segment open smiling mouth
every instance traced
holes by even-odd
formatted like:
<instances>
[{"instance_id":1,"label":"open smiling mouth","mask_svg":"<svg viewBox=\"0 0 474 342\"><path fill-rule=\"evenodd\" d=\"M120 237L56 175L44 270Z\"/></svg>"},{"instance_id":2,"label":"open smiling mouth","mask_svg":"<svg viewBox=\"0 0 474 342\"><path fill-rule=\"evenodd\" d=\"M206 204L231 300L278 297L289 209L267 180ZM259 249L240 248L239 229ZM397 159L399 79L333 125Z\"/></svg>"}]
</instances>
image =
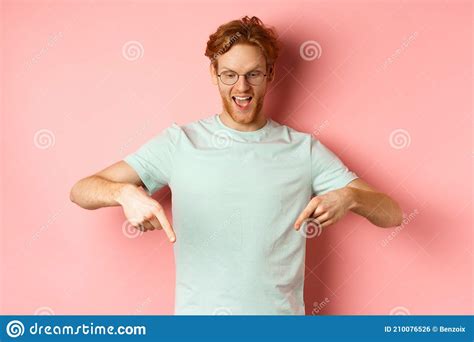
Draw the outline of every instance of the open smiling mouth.
<instances>
[{"instance_id":1,"label":"open smiling mouth","mask_svg":"<svg viewBox=\"0 0 474 342\"><path fill-rule=\"evenodd\" d=\"M238 96L232 96L233 101L237 106L239 108L243 110L247 109L249 106L252 100L252 97L250 96L242 96L244 97Z\"/></svg>"}]
</instances>

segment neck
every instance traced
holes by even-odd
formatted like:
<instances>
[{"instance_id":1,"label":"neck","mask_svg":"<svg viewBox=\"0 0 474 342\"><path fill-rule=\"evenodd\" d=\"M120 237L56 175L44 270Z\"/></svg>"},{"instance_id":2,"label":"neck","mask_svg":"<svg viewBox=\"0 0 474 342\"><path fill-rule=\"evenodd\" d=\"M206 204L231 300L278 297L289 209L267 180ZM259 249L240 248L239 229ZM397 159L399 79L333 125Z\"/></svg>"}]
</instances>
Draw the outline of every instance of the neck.
<instances>
[{"instance_id":1,"label":"neck","mask_svg":"<svg viewBox=\"0 0 474 342\"><path fill-rule=\"evenodd\" d=\"M249 132L258 130L265 126L267 122L267 118L261 113L257 114L257 116L252 121L248 123L244 122L238 122L233 119L224 109L219 115L220 120L221 119L222 123L231 128L240 131Z\"/></svg>"}]
</instances>

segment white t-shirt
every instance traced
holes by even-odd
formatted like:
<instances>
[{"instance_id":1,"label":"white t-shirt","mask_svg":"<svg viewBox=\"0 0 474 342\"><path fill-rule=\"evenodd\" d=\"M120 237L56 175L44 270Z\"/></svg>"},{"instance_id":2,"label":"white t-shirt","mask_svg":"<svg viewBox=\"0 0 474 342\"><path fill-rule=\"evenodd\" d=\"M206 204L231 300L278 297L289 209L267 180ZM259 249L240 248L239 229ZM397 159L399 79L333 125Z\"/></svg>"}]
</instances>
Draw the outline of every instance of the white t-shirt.
<instances>
[{"instance_id":1,"label":"white t-shirt","mask_svg":"<svg viewBox=\"0 0 474 342\"><path fill-rule=\"evenodd\" d=\"M168 184L172 193L172 224L178 237L174 245L176 271L175 314L186 315L197 314L202 315L223 314L246 315L305 314L303 295L305 264L305 237L303 232L293 230L294 222L313 196L343 187L358 177L342 163L340 159L310 134L297 131L268 118L264 127L256 131L246 132L235 130L225 125L217 114L182 126L174 123L124 159L138 173L150 195Z\"/></svg>"}]
</instances>

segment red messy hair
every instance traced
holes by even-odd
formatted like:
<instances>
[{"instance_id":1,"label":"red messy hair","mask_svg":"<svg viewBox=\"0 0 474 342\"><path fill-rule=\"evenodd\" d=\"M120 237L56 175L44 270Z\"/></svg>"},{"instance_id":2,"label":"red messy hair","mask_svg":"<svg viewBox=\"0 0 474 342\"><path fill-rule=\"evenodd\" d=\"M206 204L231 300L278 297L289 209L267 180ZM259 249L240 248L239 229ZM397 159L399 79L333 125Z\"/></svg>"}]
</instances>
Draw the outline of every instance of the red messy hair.
<instances>
[{"instance_id":1,"label":"red messy hair","mask_svg":"<svg viewBox=\"0 0 474 342\"><path fill-rule=\"evenodd\" d=\"M280 45L277 39L277 35L275 29L264 25L260 19L254 16L250 18L246 16L238 20L234 20L219 26L216 32L210 35L206 46L205 55L210 59L213 66L217 69L217 57L225 53L235 44L247 44L254 45L260 48L265 56L268 70L272 70L278 57L280 50Z\"/></svg>"}]
</instances>

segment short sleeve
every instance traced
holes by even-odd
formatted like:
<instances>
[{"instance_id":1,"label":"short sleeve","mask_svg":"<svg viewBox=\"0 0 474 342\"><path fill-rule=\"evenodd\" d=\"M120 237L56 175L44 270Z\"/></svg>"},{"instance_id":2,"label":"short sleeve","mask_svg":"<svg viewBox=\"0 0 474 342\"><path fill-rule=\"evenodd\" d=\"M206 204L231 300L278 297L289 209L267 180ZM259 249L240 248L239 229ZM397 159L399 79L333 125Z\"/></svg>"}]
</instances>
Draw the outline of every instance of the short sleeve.
<instances>
[{"instance_id":1,"label":"short sleeve","mask_svg":"<svg viewBox=\"0 0 474 342\"><path fill-rule=\"evenodd\" d=\"M311 170L312 188L313 194L318 195L344 187L354 179L359 178L356 174L348 169L338 157L318 140L311 137Z\"/></svg>"},{"instance_id":2,"label":"short sleeve","mask_svg":"<svg viewBox=\"0 0 474 342\"><path fill-rule=\"evenodd\" d=\"M123 160L135 170L146 187L147 194L151 195L169 183L172 173L177 143L181 129L177 124L173 123L171 126L165 129L144 144L136 151L126 156Z\"/></svg>"}]
</instances>

